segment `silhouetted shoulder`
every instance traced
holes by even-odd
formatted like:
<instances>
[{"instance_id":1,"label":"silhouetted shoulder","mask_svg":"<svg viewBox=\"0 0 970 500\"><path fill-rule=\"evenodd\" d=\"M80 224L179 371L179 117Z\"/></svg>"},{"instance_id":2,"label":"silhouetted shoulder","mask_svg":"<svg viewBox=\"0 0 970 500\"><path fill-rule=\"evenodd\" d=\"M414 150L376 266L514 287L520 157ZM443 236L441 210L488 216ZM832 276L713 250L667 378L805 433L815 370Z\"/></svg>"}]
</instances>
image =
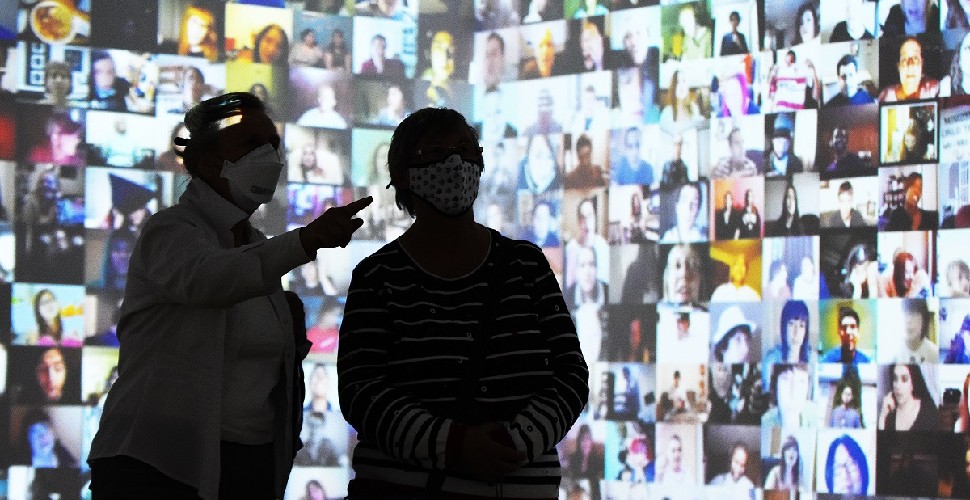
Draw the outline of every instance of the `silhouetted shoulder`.
<instances>
[{"instance_id":1,"label":"silhouetted shoulder","mask_svg":"<svg viewBox=\"0 0 970 500\"><path fill-rule=\"evenodd\" d=\"M508 249L505 258L507 262L528 265L540 264L545 267L549 267L548 261L540 247L528 240L512 239L500 234L496 231L492 230L493 238L493 242L498 242L503 245Z\"/></svg>"},{"instance_id":2,"label":"silhouetted shoulder","mask_svg":"<svg viewBox=\"0 0 970 500\"><path fill-rule=\"evenodd\" d=\"M361 260L356 266L354 270L355 273L362 273L369 274L375 270L383 266L390 265L399 260L405 258L405 256L397 240L395 240L387 243L375 252Z\"/></svg>"},{"instance_id":3,"label":"silhouetted shoulder","mask_svg":"<svg viewBox=\"0 0 970 500\"><path fill-rule=\"evenodd\" d=\"M517 252L532 253L541 253L541 249L537 245L530 241L522 239L513 239L497 233L498 232L493 232L493 239L496 233L500 243L508 245L509 248L514 248Z\"/></svg>"}]
</instances>

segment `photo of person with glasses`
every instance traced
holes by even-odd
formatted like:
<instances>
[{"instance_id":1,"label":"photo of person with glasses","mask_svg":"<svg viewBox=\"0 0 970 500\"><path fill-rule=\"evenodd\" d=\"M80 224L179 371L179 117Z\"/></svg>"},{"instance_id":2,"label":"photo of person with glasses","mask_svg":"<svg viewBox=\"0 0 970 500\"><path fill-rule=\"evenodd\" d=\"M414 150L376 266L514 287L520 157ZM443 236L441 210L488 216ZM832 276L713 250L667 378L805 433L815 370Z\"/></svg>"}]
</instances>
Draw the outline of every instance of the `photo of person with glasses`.
<instances>
[{"instance_id":1,"label":"photo of person with glasses","mask_svg":"<svg viewBox=\"0 0 970 500\"><path fill-rule=\"evenodd\" d=\"M924 53L924 47L918 38L910 36L905 39L899 48L898 72L899 82L884 88L879 97L879 102L892 102L917 99L936 98L939 93L939 81L930 77L925 66Z\"/></svg>"}]
</instances>

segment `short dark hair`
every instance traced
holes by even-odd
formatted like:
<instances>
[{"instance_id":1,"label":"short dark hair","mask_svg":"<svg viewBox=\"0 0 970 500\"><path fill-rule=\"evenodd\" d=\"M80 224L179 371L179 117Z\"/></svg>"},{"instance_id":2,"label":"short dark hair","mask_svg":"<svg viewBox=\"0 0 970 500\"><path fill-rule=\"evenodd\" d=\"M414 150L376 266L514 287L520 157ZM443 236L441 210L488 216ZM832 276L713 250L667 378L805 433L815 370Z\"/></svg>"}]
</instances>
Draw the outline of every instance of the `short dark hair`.
<instances>
[{"instance_id":1,"label":"short dark hair","mask_svg":"<svg viewBox=\"0 0 970 500\"><path fill-rule=\"evenodd\" d=\"M312 34L316 35L314 30L310 28L305 28L307 29L302 30L300 34L301 39L305 38L308 34Z\"/></svg>"},{"instance_id":2,"label":"short dark hair","mask_svg":"<svg viewBox=\"0 0 970 500\"><path fill-rule=\"evenodd\" d=\"M840 59L837 63L837 73L840 68L849 64L853 64L858 70L859 65L858 60L855 56L850 54L846 54L840 58Z\"/></svg>"},{"instance_id":3,"label":"short dark hair","mask_svg":"<svg viewBox=\"0 0 970 500\"><path fill-rule=\"evenodd\" d=\"M414 208L414 203L409 190L400 188L408 174L408 161L412 154L415 146L425 134L446 132L462 126L474 140L478 141L479 135L475 128L470 125L462 114L453 109L428 107L419 110L407 116L398 126L393 133L388 151L388 167L391 181L390 185L395 187L395 204L413 217L415 213Z\"/></svg>"},{"instance_id":4,"label":"short dark hair","mask_svg":"<svg viewBox=\"0 0 970 500\"><path fill-rule=\"evenodd\" d=\"M380 40L384 41L386 45L386 37L379 33L374 35L371 39L371 44L375 41Z\"/></svg>"},{"instance_id":5,"label":"short dark hair","mask_svg":"<svg viewBox=\"0 0 970 500\"><path fill-rule=\"evenodd\" d=\"M587 147L592 148L592 142L589 137L589 136L584 133L577 138L576 143L576 151L583 147Z\"/></svg>"},{"instance_id":6,"label":"short dark hair","mask_svg":"<svg viewBox=\"0 0 970 500\"><path fill-rule=\"evenodd\" d=\"M852 307L848 306L840 306L838 311L838 315L839 327L841 330L841 323L843 319L847 317L851 317L855 319L857 324L860 325L861 323L859 315Z\"/></svg>"},{"instance_id":7,"label":"short dark hair","mask_svg":"<svg viewBox=\"0 0 970 500\"><path fill-rule=\"evenodd\" d=\"M736 20L740 23L740 14L736 11L732 11L729 15L729 20Z\"/></svg>"},{"instance_id":8,"label":"short dark hair","mask_svg":"<svg viewBox=\"0 0 970 500\"><path fill-rule=\"evenodd\" d=\"M848 194L853 194L853 188L850 182L849 181L845 181L840 184L840 185L838 189L838 195L840 195L845 192L850 193Z\"/></svg>"},{"instance_id":9,"label":"short dark hair","mask_svg":"<svg viewBox=\"0 0 970 500\"><path fill-rule=\"evenodd\" d=\"M94 63L99 61L108 59L114 62L113 58L109 52L105 50L97 50L91 53L91 61L92 67Z\"/></svg>"}]
</instances>

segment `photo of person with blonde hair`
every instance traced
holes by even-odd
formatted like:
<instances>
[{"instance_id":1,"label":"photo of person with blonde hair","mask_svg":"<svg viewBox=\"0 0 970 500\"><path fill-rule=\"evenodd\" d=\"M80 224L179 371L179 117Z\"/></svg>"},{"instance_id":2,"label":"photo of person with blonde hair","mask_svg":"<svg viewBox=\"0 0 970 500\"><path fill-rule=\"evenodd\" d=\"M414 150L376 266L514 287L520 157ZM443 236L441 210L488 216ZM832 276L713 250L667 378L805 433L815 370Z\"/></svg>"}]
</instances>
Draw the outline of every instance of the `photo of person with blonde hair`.
<instances>
[{"instance_id":1,"label":"photo of person with blonde hair","mask_svg":"<svg viewBox=\"0 0 970 500\"><path fill-rule=\"evenodd\" d=\"M218 59L219 53L217 42L217 26L215 26L215 17L211 10L190 4L182 14L181 27L178 42L177 53L181 55L200 56L212 61Z\"/></svg>"}]
</instances>

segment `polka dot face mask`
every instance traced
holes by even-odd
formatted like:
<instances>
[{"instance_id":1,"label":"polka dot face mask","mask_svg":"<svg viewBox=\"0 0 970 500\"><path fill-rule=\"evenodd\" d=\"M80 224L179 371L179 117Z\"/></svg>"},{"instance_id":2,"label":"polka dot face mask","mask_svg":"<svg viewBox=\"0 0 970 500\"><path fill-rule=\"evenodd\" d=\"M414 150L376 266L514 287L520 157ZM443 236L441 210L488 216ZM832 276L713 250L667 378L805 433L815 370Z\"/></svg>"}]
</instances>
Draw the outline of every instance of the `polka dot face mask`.
<instances>
[{"instance_id":1,"label":"polka dot face mask","mask_svg":"<svg viewBox=\"0 0 970 500\"><path fill-rule=\"evenodd\" d=\"M439 212L448 216L457 216L469 211L478 195L482 166L465 160L457 153L439 162L431 163L425 166L409 169L410 191L416 196L431 204Z\"/></svg>"}]
</instances>

